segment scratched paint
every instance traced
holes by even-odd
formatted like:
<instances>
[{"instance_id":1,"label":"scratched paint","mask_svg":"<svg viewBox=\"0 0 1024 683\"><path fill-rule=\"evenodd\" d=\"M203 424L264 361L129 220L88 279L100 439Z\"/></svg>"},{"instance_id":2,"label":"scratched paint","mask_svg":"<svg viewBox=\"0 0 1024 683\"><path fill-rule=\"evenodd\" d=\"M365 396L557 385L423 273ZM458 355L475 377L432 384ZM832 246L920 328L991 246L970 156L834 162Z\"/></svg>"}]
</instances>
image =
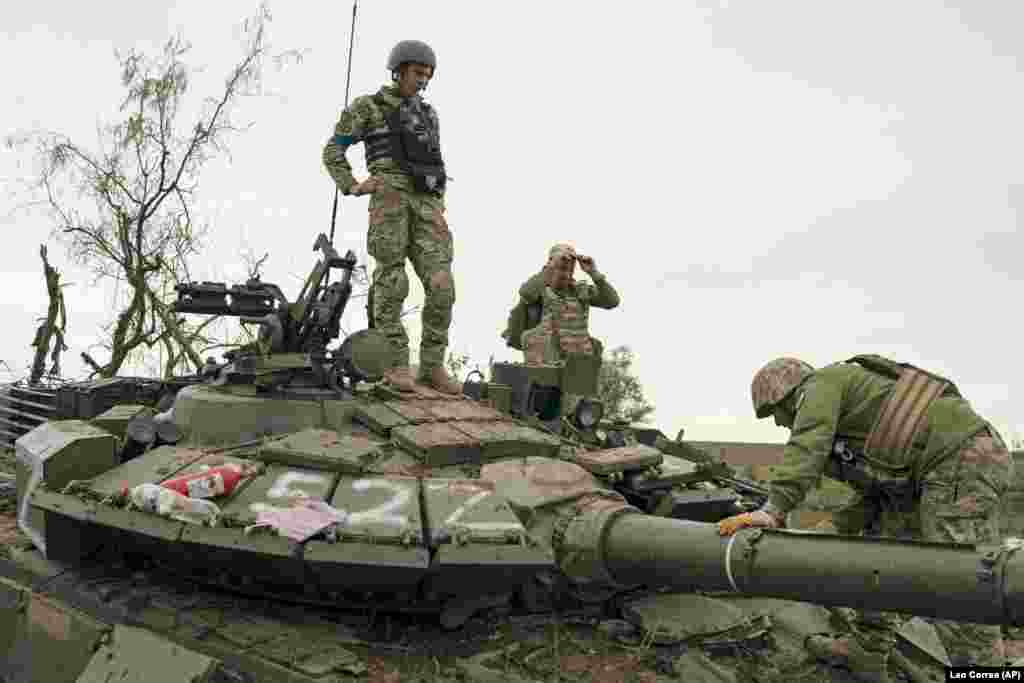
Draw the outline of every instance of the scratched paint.
<instances>
[{"instance_id":1,"label":"scratched paint","mask_svg":"<svg viewBox=\"0 0 1024 683\"><path fill-rule=\"evenodd\" d=\"M479 505L482 501L491 496L491 491L483 490L470 497L455 509L443 523L445 527L458 526L473 530L486 531L517 530L524 528L517 522L463 522L462 518L470 511Z\"/></svg>"}]
</instances>

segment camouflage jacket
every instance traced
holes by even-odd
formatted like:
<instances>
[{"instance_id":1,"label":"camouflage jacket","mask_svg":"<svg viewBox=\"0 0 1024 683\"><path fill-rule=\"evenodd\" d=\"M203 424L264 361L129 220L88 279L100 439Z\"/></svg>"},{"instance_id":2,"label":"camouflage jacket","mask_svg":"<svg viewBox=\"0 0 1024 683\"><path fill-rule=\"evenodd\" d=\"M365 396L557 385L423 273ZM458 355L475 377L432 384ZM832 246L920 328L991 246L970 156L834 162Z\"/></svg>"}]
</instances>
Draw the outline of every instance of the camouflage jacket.
<instances>
[{"instance_id":1,"label":"camouflage jacket","mask_svg":"<svg viewBox=\"0 0 1024 683\"><path fill-rule=\"evenodd\" d=\"M838 363L818 370L797 390L797 410L790 438L785 447L781 474L771 482L769 505L777 512L785 514L800 504L812 487L816 486L825 472L835 439L841 438L860 454L886 398L890 395L896 381L850 363ZM988 423L974 412L967 400L948 393L933 401L926 413L925 422L916 437L905 462L881 462L864 455L867 466L876 473L894 478L919 479L943 460L955 453L971 438L987 427Z\"/></svg>"},{"instance_id":2,"label":"camouflage jacket","mask_svg":"<svg viewBox=\"0 0 1024 683\"><path fill-rule=\"evenodd\" d=\"M350 146L363 142L369 133L387 129L386 117L401 101L397 86L390 84L381 87L377 94L357 97L342 113L334 129L334 134L325 145L322 155L324 165L340 190L347 195L355 183L351 166L345 155ZM382 158L368 163L368 170L371 176L386 176L393 187L412 190L412 182L397 162L387 158Z\"/></svg>"},{"instance_id":3,"label":"camouflage jacket","mask_svg":"<svg viewBox=\"0 0 1024 683\"><path fill-rule=\"evenodd\" d=\"M526 313L526 306L533 304L543 304L547 297L571 297L579 303L580 313L580 321L584 332L588 327L589 307L593 306L611 310L620 304L620 296L601 272L595 272L593 276L594 284L574 281L570 291L557 291L547 288L542 270L523 283L519 289L520 302L510 311L508 324L502 336L512 348L522 349L520 338L523 332L531 328ZM549 316L550 312L542 309L541 318Z\"/></svg>"},{"instance_id":4,"label":"camouflage jacket","mask_svg":"<svg viewBox=\"0 0 1024 683\"><path fill-rule=\"evenodd\" d=\"M612 309L618 306L620 302L619 295L602 273L595 271L593 276L594 284L574 280L569 292L556 291L555 294L562 296L567 295L580 300L586 305L606 309ZM543 270L528 279L519 289L519 296L528 303L535 303L542 302L546 286Z\"/></svg>"}]
</instances>

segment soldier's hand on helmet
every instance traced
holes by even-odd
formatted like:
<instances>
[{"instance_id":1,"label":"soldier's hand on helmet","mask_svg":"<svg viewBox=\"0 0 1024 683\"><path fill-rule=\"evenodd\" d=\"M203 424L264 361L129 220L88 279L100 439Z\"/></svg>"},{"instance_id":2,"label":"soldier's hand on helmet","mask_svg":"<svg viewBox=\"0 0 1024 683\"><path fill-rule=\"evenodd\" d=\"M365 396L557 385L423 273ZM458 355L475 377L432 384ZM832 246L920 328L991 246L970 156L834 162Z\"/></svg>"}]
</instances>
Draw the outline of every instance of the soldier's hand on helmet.
<instances>
[{"instance_id":1,"label":"soldier's hand on helmet","mask_svg":"<svg viewBox=\"0 0 1024 683\"><path fill-rule=\"evenodd\" d=\"M359 196L367 194L371 194L379 188L380 181L375 176L371 176L364 181L358 182L351 187L348 193L353 196Z\"/></svg>"},{"instance_id":2,"label":"soldier's hand on helmet","mask_svg":"<svg viewBox=\"0 0 1024 683\"><path fill-rule=\"evenodd\" d=\"M770 528L778 528L780 525L776 518L764 510L756 510L752 512L735 515L722 520L718 522L718 532L720 536L730 536L740 529L749 527Z\"/></svg>"},{"instance_id":3,"label":"soldier's hand on helmet","mask_svg":"<svg viewBox=\"0 0 1024 683\"><path fill-rule=\"evenodd\" d=\"M596 270L596 264L593 258L585 255L577 255L576 259L583 271L589 275L593 274Z\"/></svg>"}]
</instances>

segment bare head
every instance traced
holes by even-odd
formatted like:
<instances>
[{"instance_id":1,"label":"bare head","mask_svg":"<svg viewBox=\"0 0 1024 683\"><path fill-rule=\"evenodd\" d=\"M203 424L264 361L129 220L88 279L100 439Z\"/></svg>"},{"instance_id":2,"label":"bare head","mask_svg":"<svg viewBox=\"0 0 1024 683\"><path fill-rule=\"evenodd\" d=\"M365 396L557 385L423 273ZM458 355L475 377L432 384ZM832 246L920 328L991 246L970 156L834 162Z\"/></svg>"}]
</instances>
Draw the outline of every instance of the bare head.
<instances>
[{"instance_id":1,"label":"bare head","mask_svg":"<svg viewBox=\"0 0 1024 683\"><path fill-rule=\"evenodd\" d=\"M402 97L409 97L426 89L433 74L433 67L425 64L417 63L403 63L398 69L396 81L398 86L399 92Z\"/></svg>"},{"instance_id":2,"label":"bare head","mask_svg":"<svg viewBox=\"0 0 1024 683\"><path fill-rule=\"evenodd\" d=\"M570 244L555 244L549 251L547 263L545 267L545 276L546 284L555 289L566 288L572 284L577 256L575 250Z\"/></svg>"}]
</instances>

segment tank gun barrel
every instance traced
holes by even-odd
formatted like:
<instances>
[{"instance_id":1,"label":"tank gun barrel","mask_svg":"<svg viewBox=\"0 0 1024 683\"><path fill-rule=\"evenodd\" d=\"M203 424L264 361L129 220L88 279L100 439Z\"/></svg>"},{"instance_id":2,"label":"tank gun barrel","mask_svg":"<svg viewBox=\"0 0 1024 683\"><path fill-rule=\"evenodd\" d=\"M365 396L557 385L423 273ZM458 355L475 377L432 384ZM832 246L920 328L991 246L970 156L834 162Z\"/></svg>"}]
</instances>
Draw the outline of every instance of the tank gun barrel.
<instances>
[{"instance_id":1,"label":"tank gun barrel","mask_svg":"<svg viewBox=\"0 0 1024 683\"><path fill-rule=\"evenodd\" d=\"M988 624L1020 624L1024 619L1024 558L1017 551L1024 543L1014 538L997 547L917 542L894 539L841 536L807 532L744 529L725 539L718 535L716 525L637 514L619 514L603 523L601 556L608 575L622 585L642 584L714 591L730 591L837 606L852 606Z\"/></svg>"}]
</instances>

